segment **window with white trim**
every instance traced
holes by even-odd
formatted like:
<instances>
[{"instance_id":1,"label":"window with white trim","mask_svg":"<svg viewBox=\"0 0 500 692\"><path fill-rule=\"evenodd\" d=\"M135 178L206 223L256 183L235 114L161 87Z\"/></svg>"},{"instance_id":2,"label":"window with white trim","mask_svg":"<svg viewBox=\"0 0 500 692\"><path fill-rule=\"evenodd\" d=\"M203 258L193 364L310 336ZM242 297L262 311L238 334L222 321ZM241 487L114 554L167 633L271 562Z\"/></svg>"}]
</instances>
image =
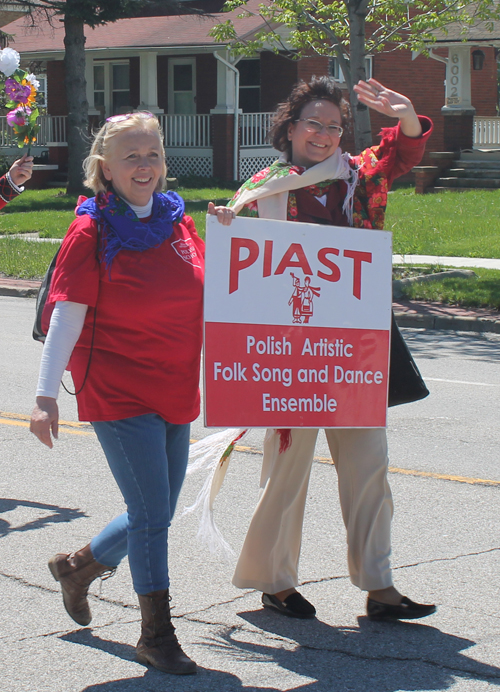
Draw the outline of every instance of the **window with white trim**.
<instances>
[{"instance_id":1,"label":"window with white trim","mask_svg":"<svg viewBox=\"0 0 500 692\"><path fill-rule=\"evenodd\" d=\"M238 62L236 66L240 73L239 92L239 107L245 113L253 113L260 112L260 94L261 90L260 71L260 57L253 59L243 59Z\"/></svg>"},{"instance_id":2,"label":"window with white trim","mask_svg":"<svg viewBox=\"0 0 500 692\"><path fill-rule=\"evenodd\" d=\"M168 64L169 74L168 72L169 113L174 114L196 114L196 62L194 58L170 58Z\"/></svg>"},{"instance_id":3,"label":"window with white trim","mask_svg":"<svg viewBox=\"0 0 500 692\"><path fill-rule=\"evenodd\" d=\"M131 111L130 98L130 65L128 60L113 62L108 61L96 62L93 67L94 95L94 108L99 111L101 119L114 115L126 113Z\"/></svg>"},{"instance_id":4,"label":"window with white trim","mask_svg":"<svg viewBox=\"0 0 500 692\"><path fill-rule=\"evenodd\" d=\"M340 66L340 60L336 57L331 57L329 61L329 72L332 77L341 84L345 84L345 78ZM365 56L365 65L366 79L370 79L372 76L372 68L373 56Z\"/></svg>"},{"instance_id":5,"label":"window with white trim","mask_svg":"<svg viewBox=\"0 0 500 692\"><path fill-rule=\"evenodd\" d=\"M105 64L95 64L93 68L94 90L94 108L100 112L100 119L104 119L106 111L105 84Z\"/></svg>"},{"instance_id":6,"label":"window with white trim","mask_svg":"<svg viewBox=\"0 0 500 692\"><path fill-rule=\"evenodd\" d=\"M128 59L126 62L114 63L111 66L111 79L112 101L112 115L127 113L131 111L130 98L130 67Z\"/></svg>"},{"instance_id":7,"label":"window with white trim","mask_svg":"<svg viewBox=\"0 0 500 692\"><path fill-rule=\"evenodd\" d=\"M37 95L36 100L39 108L47 108L47 77L44 73L43 75L35 75L35 76L39 83L39 87L37 91Z\"/></svg>"}]
</instances>

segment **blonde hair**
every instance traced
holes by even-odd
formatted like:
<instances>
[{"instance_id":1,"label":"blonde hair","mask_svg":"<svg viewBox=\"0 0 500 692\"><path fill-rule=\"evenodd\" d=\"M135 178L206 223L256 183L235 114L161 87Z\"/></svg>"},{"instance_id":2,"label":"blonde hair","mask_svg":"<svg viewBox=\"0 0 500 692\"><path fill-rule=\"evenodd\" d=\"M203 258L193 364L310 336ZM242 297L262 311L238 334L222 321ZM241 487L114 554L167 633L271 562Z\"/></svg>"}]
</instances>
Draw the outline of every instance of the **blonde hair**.
<instances>
[{"instance_id":1,"label":"blonde hair","mask_svg":"<svg viewBox=\"0 0 500 692\"><path fill-rule=\"evenodd\" d=\"M164 140L160 124L156 116L145 112L140 111L117 117L117 121L107 121L94 135L94 139L89 154L82 164L85 176L84 184L95 193L104 192L109 189L110 183L104 176L101 165L106 160L113 138L119 134L129 129L136 128L153 131L158 134L161 144L161 153L163 160L163 171L160 177L155 191L158 192L164 189L166 183L167 169L163 144Z\"/></svg>"}]
</instances>

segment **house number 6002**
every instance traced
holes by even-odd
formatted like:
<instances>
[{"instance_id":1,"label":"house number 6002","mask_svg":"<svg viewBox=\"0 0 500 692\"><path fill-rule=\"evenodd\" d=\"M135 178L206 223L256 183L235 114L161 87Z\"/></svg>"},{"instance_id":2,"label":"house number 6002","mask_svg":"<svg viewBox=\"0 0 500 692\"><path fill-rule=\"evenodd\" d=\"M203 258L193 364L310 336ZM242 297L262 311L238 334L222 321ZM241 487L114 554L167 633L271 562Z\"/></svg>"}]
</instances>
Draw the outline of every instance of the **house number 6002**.
<instances>
[{"instance_id":1,"label":"house number 6002","mask_svg":"<svg viewBox=\"0 0 500 692\"><path fill-rule=\"evenodd\" d=\"M459 83L459 75L460 71L459 64L459 58L458 54L454 53L452 57L451 77L450 81L452 86L451 91L451 97L458 97L458 92L457 86Z\"/></svg>"}]
</instances>

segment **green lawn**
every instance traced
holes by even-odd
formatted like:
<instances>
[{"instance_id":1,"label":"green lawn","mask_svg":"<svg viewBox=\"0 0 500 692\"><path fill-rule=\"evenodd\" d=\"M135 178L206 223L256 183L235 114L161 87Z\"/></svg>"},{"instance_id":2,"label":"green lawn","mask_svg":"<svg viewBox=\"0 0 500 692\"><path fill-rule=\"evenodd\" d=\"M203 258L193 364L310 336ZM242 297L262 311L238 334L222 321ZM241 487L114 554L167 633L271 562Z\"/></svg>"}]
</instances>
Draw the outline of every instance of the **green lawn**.
<instances>
[{"instance_id":1,"label":"green lawn","mask_svg":"<svg viewBox=\"0 0 500 692\"><path fill-rule=\"evenodd\" d=\"M77 200L77 196L66 196L63 189L48 189L27 191L0 212L0 235L6 235L24 233L39 233L40 237L57 238L62 238L74 218L74 210ZM222 188L208 189L187 189L179 188L178 193L186 200L186 213L193 217L198 231L204 236L206 211L209 200L220 204L225 204L235 193L229 189Z\"/></svg>"},{"instance_id":2,"label":"green lawn","mask_svg":"<svg viewBox=\"0 0 500 692\"><path fill-rule=\"evenodd\" d=\"M500 309L500 270L472 268L477 277L465 278L448 278L427 283L414 283L403 288L405 299L439 302L451 305L460 305L466 307L485 307ZM444 266L432 267L436 271L442 271L448 267ZM420 273L431 273L427 268ZM449 267L449 269L456 269L456 267Z\"/></svg>"},{"instance_id":3,"label":"green lawn","mask_svg":"<svg viewBox=\"0 0 500 692\"><path fill-rule=\"evenodd\" d=\"M449 192L426 195L415 195L412 188L403 188L390 193L385 228L393 232L394 253L399 254L426 254L443 256L500 257L500 190L486 191L482 190L457 193ZM73 211L76 204L76 196L65 196L61 189L27 191L0 213L0 234L37 232L44 237L62 237L74 217ZM181 189L177 190L186 201L186 212L196 218L198 232L204 234L204 214L208 200L222 203L233 195L232 190L224 188Z\"/></svg>"},{"instance_id":4,"label":"green lawn","mask_svg":"<svg viewBox=\"0 0 500 692\"><path fill-rule=\"evenodd\" d=\"M415 195L412 188L400 188L389 195L386 229L393 232L393 246L395 254L415 254L438 255L446 267L445 256L484 257L500 258L500 190L475 190L459 193L448 192L428 195ZM45 237L61 238L74 217L75 197L67 197L62 190L43 190L27 191L0 213L0 236L16 233L36 232ZM500 308L500 271L476 269L477 279L448 279L435 283L407 287L406 296L414 299L433 300L471 306L487 306ZM36 277L43 274L55 250L53 245L45 243L28 243L22 240L4 239L0 242L0 272L13 276ZM204 238L206 207L209 200L222 204L234 194L230 188L181 188L177 191L186 201L186 213L193 217L198 233Z\"/></svg>"},{"instance_id":5,"label":"green lawn","mask_svg":"<svg viewBox=\"0 0 500 692\"><path fill-rule=\"evenodd\" d=\"M393 249L395 254L419 254L445 256L500 258L500 190L473 190L459 193L451 192L423 195L415 195L412 189L405 188L390 193L386 218L385 229L393 232Z\"/></svg>"},{"instance_id":6,"label":"green lawn","mask_svg":"<svg viewBox=\"0 0 500 692\"><path fill-rule=\"evenodd\" d=\"M46 242L42 243L26 241L21 239L13 238L8 237L0 240L0 272L8 276L14 276L26 279L34 279L41 278L44 274L58 247L58 244Z\"/></svg>"}]
</instances>

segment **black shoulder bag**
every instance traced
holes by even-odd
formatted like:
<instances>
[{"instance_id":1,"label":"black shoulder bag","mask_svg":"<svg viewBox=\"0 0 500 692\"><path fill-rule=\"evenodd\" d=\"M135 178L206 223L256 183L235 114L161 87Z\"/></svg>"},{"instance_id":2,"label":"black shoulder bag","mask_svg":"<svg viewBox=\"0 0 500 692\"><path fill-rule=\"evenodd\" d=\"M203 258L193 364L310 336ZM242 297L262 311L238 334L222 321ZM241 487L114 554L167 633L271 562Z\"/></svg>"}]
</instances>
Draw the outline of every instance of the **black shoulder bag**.
<instances>
[{"instance_id":1,"label":"black shoulder bag","mask_svg":"<svg viewBox=\"0 0 500 692\"><path fill-rule=\"evenodd\" d=\"M389 377L389 388L388 405L389 407L406 403L410 403L424 398L428 396L429 392L407 345L400 331L393 312L392 312L391 343Z\"/></svg>"},{"instance_id":2,"label":"black shoulder bag","mask_svg":"<svg viewBox=\"0 0 500 692\"><path fill-rule=\"evenodd\" d=\"M42 318L43 312L50 290L52 278L56 265L61 245L56 252L49 265L43 278L36 300L36 311L34 324L32 334L34 340L44 343L46 338L47 334L42 325ZM65 386L64 382L61 381L62 386L68 394L75 396L81 392L86 382L89 370L93 352L96 322L97 303L94 309L94 315L89 358L82 385L78 391L72 392ZM99 248L101 233L100 228L98 224L96 250L96 260L99 261Z\"/></svg>"}]
</instances>

